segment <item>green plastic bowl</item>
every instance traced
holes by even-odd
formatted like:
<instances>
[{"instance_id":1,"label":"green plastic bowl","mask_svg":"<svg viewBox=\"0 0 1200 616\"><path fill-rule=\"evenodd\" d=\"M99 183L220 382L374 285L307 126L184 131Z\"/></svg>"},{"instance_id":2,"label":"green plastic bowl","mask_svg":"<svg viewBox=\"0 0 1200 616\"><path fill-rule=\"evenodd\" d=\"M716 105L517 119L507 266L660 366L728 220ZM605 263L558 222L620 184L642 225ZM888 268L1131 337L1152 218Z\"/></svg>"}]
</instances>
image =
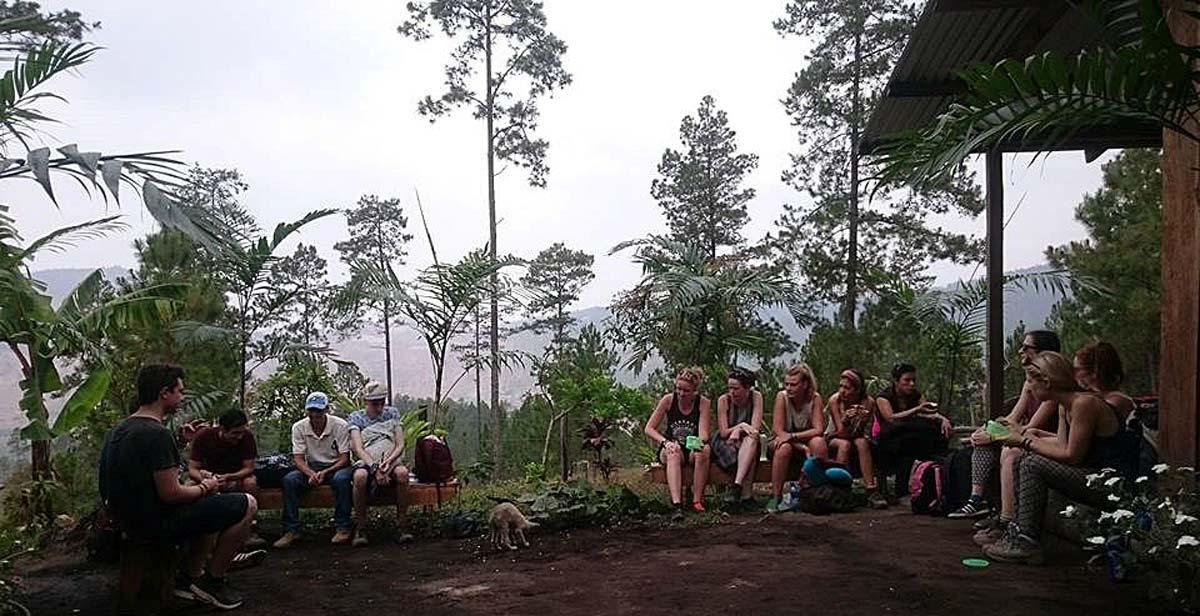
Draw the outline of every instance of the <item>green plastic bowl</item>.
<instances>
[{"instance_id":1,"label":"green plastic bowl","mask_svg":"<svg viewBox=\"0 0 1200 616\"><path fill-rule=\"evenodd\" d=\"M987 568L990 564L989 560L978 558L966 558L961 561L963 565L972 568Z\"/></svg>"}]
</instances>

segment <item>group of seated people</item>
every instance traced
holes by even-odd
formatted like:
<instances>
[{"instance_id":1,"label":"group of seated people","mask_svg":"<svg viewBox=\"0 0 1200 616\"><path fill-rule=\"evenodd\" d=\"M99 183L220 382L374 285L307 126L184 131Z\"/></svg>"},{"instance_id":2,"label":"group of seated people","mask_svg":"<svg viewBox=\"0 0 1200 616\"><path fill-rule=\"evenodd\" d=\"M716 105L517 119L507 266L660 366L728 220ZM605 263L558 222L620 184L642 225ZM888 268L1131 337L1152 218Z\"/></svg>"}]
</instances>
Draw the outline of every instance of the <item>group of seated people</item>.
<instances>
[{"instance_id":1,"label":"group of seated people","mask_svg":"<svg viewBox=\"0 0 1200 616\"><path fill-rule=\"evenodd\" d=\"M893 370L893 383L875 398L868 394L865 376L858 369L846 369L840 374L838 389L826 401L819 392L810 366L800 362L787 370L783 389L775 394L769 440L761 439L764 420L763 394L755 389L756 375L743 368L734 368L727 376L727 392L717 398L715 432L712 424L711 401L697 392L704 375L698 367L687 368L677 373L674 391L661 397L643 429L658 448L658 459L665 469L670 497L680 516L686 508L682 495L684 467L692 465L692 511L704 512L703 496L710 461L733 477L725 503L750 503L755 468L765 441L767 459L772 461L772 497L766 508L777 511L785 482L799 477L806 457L831 458L845 465L856 459L872 508L887 508L889 494L878 486L885 472L900 471L906 461L928 458L946 449L953 425L917 389L915 366L900 363Z\"/></svg>"},{"instance_id":2,"label":"group of seated people","mask_svg":"<svg viewBox=\"0 0 1200 616\"><path fill-rule=\"evenodd\" d=\"M980 427L973 434L971 497L951 518L980 518L974 540L995 561L1039 562L1042 557L1039 538L1049 490L1056 490L1071 500L1103 508L1102 494L1088 486L1086 476L1106 468L1132 480L1137 467L1141 437L1133 426L1134 400L1119 390L1124 375L1119 356L1111 344L1096 341L1077 351L1072 362L1062 355L1058 335L1041 329L1025 335L1019 356L1027 379L1011 412L997 421L1008 429L1003 439ZM855 458L872 508L887 508L889 493L879 485L886 473L901 472L915 460L930 460L945 452L953 428L936 403L927 401L916 386L916 368L902 363L893 368L891 385L875 397L868 395L863 373L853 368L842 371L836 393L823 400L810 367L802 363L788 368L782 390L775 394L769 440L761 439L772 466L770 512L777 509L785 482L799 478L806 457L831 458L845 465ZM684 469L692 466L692 511L704 513L703 495L711 461L734 479L724 499L726 503L750 502L764 419L763 394L754 389L755 375L737 367L728 374L727 392L718 396L714 428L710 400L697 392L704 375L697 367L678 372L674 391L660 398L643 431L658 446L658 458L666 473L669 495L678 517L688 508L683 502ZM996 511L984 496L998 473L1000 505Z\"/></svg>"},{"instance_id":3,"label":"group of seated people","mask_svg":"<svg viewBox=\"0 0 1200 616\"><path fill-rule=\"evenodd\" d=\"M186 425L182 439L191 443L186 473L181 473L181 457L176 438L163 424L177 411L183 399L184 370L176 365L146 365L138 372L136 409L108 433L98 467L100 492L107 512L125 534L137 540L162 541L187 546L187 555L175 583L175 596L205 602L223 610L240 607L243 598L225 582L228 570L260 552L246 552L254 543L252 528L260 489L254 473L258 450L245 413L234 409L222 415L215 426ZM312 392L306 399L306 415L291 427L292 470L283 477L283 535L273 545L282 550L298 540L300 499L305 491L317 485L331 485L335 495L335 544L367 545L366 527L369 498L379 486L396 485L397 543L410 543L414 537L405 531L407 468L401 463L405 440L399 412L386 404L387 390L376 382L367 386L364 407L344 420L329 413L329 397L321 392Z\"/></svg>"}]
</instances>

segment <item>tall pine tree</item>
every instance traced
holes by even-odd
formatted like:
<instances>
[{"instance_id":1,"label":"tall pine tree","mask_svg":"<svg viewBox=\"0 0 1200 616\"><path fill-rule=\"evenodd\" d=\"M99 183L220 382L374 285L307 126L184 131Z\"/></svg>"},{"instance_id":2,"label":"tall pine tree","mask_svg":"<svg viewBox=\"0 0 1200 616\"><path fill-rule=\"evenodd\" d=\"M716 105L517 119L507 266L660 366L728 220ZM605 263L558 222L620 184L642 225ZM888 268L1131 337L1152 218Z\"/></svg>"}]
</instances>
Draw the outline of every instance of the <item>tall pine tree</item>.
<instances>
[{"instance_id":1,"label":"tall pine tree","mask_svg":"<svg viewBox=\"0 0 1200 616\"><path fill-rule=\"evenodd\" d=\"M594 256L581 251L569 249L562 243L556 243L541 251L528 265L526 275L522 277L521 283L529 292L531 297L526 304L525 311L528 321L524 329L538 334L551 333L551 338L546 355L556 355L572 338L569 331L575 320L570 313L571 306L577 301L584 287L594 279L592 268Z\"/></svg>"},{"instance_id":2,"label":"tall pine tree","mask_svg":"<svg viewBox=\"0 0 1200 616\"><path fill-rule=\"evenodd\" d=\"M754 188L742 188L743 180L758 166L758 156L737 152L736 133L728 125L727 113L717 108L713 96L704 96L695 116L685 116L680 127L680 139L684 150L666 149L658 166L659 177L652 182L651 194L659 203L668 222L671 239L686 243L699 243L710 259L714 259L721 247L740 247L745 241L740 231L748 221L747 204L755 195Z\"/></svg>"},{"instance_id":3,"label":"tall pine tree","mask_svg":"<svg viewBox=\"0 0 1200 616\"><path fill-rule=\"evenodd\" d=\"M951 181L929 192L874 192L858 154L865 126L918 15L912 3L904 0L791 0L774 27L783 36L794 36L814 41L803 68L796 76L783 102L798 136L799 150L791 156L791 167L783 173L783 180L812 199L810 204L787 204L767 244L779 262L801 275L821 299L840 305L838 322L853 330L858 310L894 273L905 277L911 284L929 281L921 273L934 260L973 261L983 256L977 240L928 224L930 214L959 213L976 217L984 205L972 176L962 168Z\"/></svg>"}]
</instances>

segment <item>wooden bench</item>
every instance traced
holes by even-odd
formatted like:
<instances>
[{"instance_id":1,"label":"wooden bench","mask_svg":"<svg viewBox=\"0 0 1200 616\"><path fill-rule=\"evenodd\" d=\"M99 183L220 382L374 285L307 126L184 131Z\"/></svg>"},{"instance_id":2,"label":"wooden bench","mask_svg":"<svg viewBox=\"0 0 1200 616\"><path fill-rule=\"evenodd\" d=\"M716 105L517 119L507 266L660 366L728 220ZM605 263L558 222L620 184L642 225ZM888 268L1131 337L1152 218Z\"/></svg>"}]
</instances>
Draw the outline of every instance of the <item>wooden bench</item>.
<instances>
[{"instance_id":1,"label":"wooden bench","mask_svg":"<svg viewBox=\"0 0 1200 616\"><path fill-rule=\"evenodd\" d=\"M411 507L418 506L425 507L438 506L457 497L461 484L456 480L437 486L433 484L412 482L408 485L407 504ZM325 485L311 488L304 493L299 504L303 508L333 508L335 503L332 487ZM282 488L261 488L257 498L259 510L275 510L282 509L284 501ZM369 506L387 506L395 504L394 488L389 486L378 489L370 498Z\"/></svg>"},{"instance_id":2,"label":"wooden bench","mask_svg":"<svg viewBox=\"0 0 1200 616\"><path fill-rule=\"evenodd\" d=\"M729 475L716 465L710 463L707 485L727 485L733 483L733 476ZM756 467L753 480L754 483L769 483L771 479L772 463L768 460L760 460ZM646 471L652 481L664 485L667 481L665 466L659 463L653 463ZM690 464L684 466L682 476L684 485L691 485L693 474L693 468Z\"/></svg>"}]
</instances>

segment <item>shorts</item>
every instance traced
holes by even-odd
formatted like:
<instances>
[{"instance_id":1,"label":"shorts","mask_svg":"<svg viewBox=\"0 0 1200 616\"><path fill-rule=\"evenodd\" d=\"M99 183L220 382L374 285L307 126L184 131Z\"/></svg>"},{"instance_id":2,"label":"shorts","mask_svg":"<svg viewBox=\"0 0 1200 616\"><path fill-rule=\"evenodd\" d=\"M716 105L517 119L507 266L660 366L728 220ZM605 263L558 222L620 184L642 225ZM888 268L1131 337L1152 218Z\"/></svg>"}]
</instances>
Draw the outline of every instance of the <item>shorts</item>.
<instances>
[{"instance_id":1,"label":"shorts","mask_svg":"<svg viewBox=\"0 0 1200 616\"><path fill-rule=\"evenodd\" d=\"M178 544L194 538L219 532L231 527L236 524L244 517L248 507L248 496L240 493L212 495L185 506L166 517L162 526L163 536L174 543Z\"/></svg>"}]
</instances>

